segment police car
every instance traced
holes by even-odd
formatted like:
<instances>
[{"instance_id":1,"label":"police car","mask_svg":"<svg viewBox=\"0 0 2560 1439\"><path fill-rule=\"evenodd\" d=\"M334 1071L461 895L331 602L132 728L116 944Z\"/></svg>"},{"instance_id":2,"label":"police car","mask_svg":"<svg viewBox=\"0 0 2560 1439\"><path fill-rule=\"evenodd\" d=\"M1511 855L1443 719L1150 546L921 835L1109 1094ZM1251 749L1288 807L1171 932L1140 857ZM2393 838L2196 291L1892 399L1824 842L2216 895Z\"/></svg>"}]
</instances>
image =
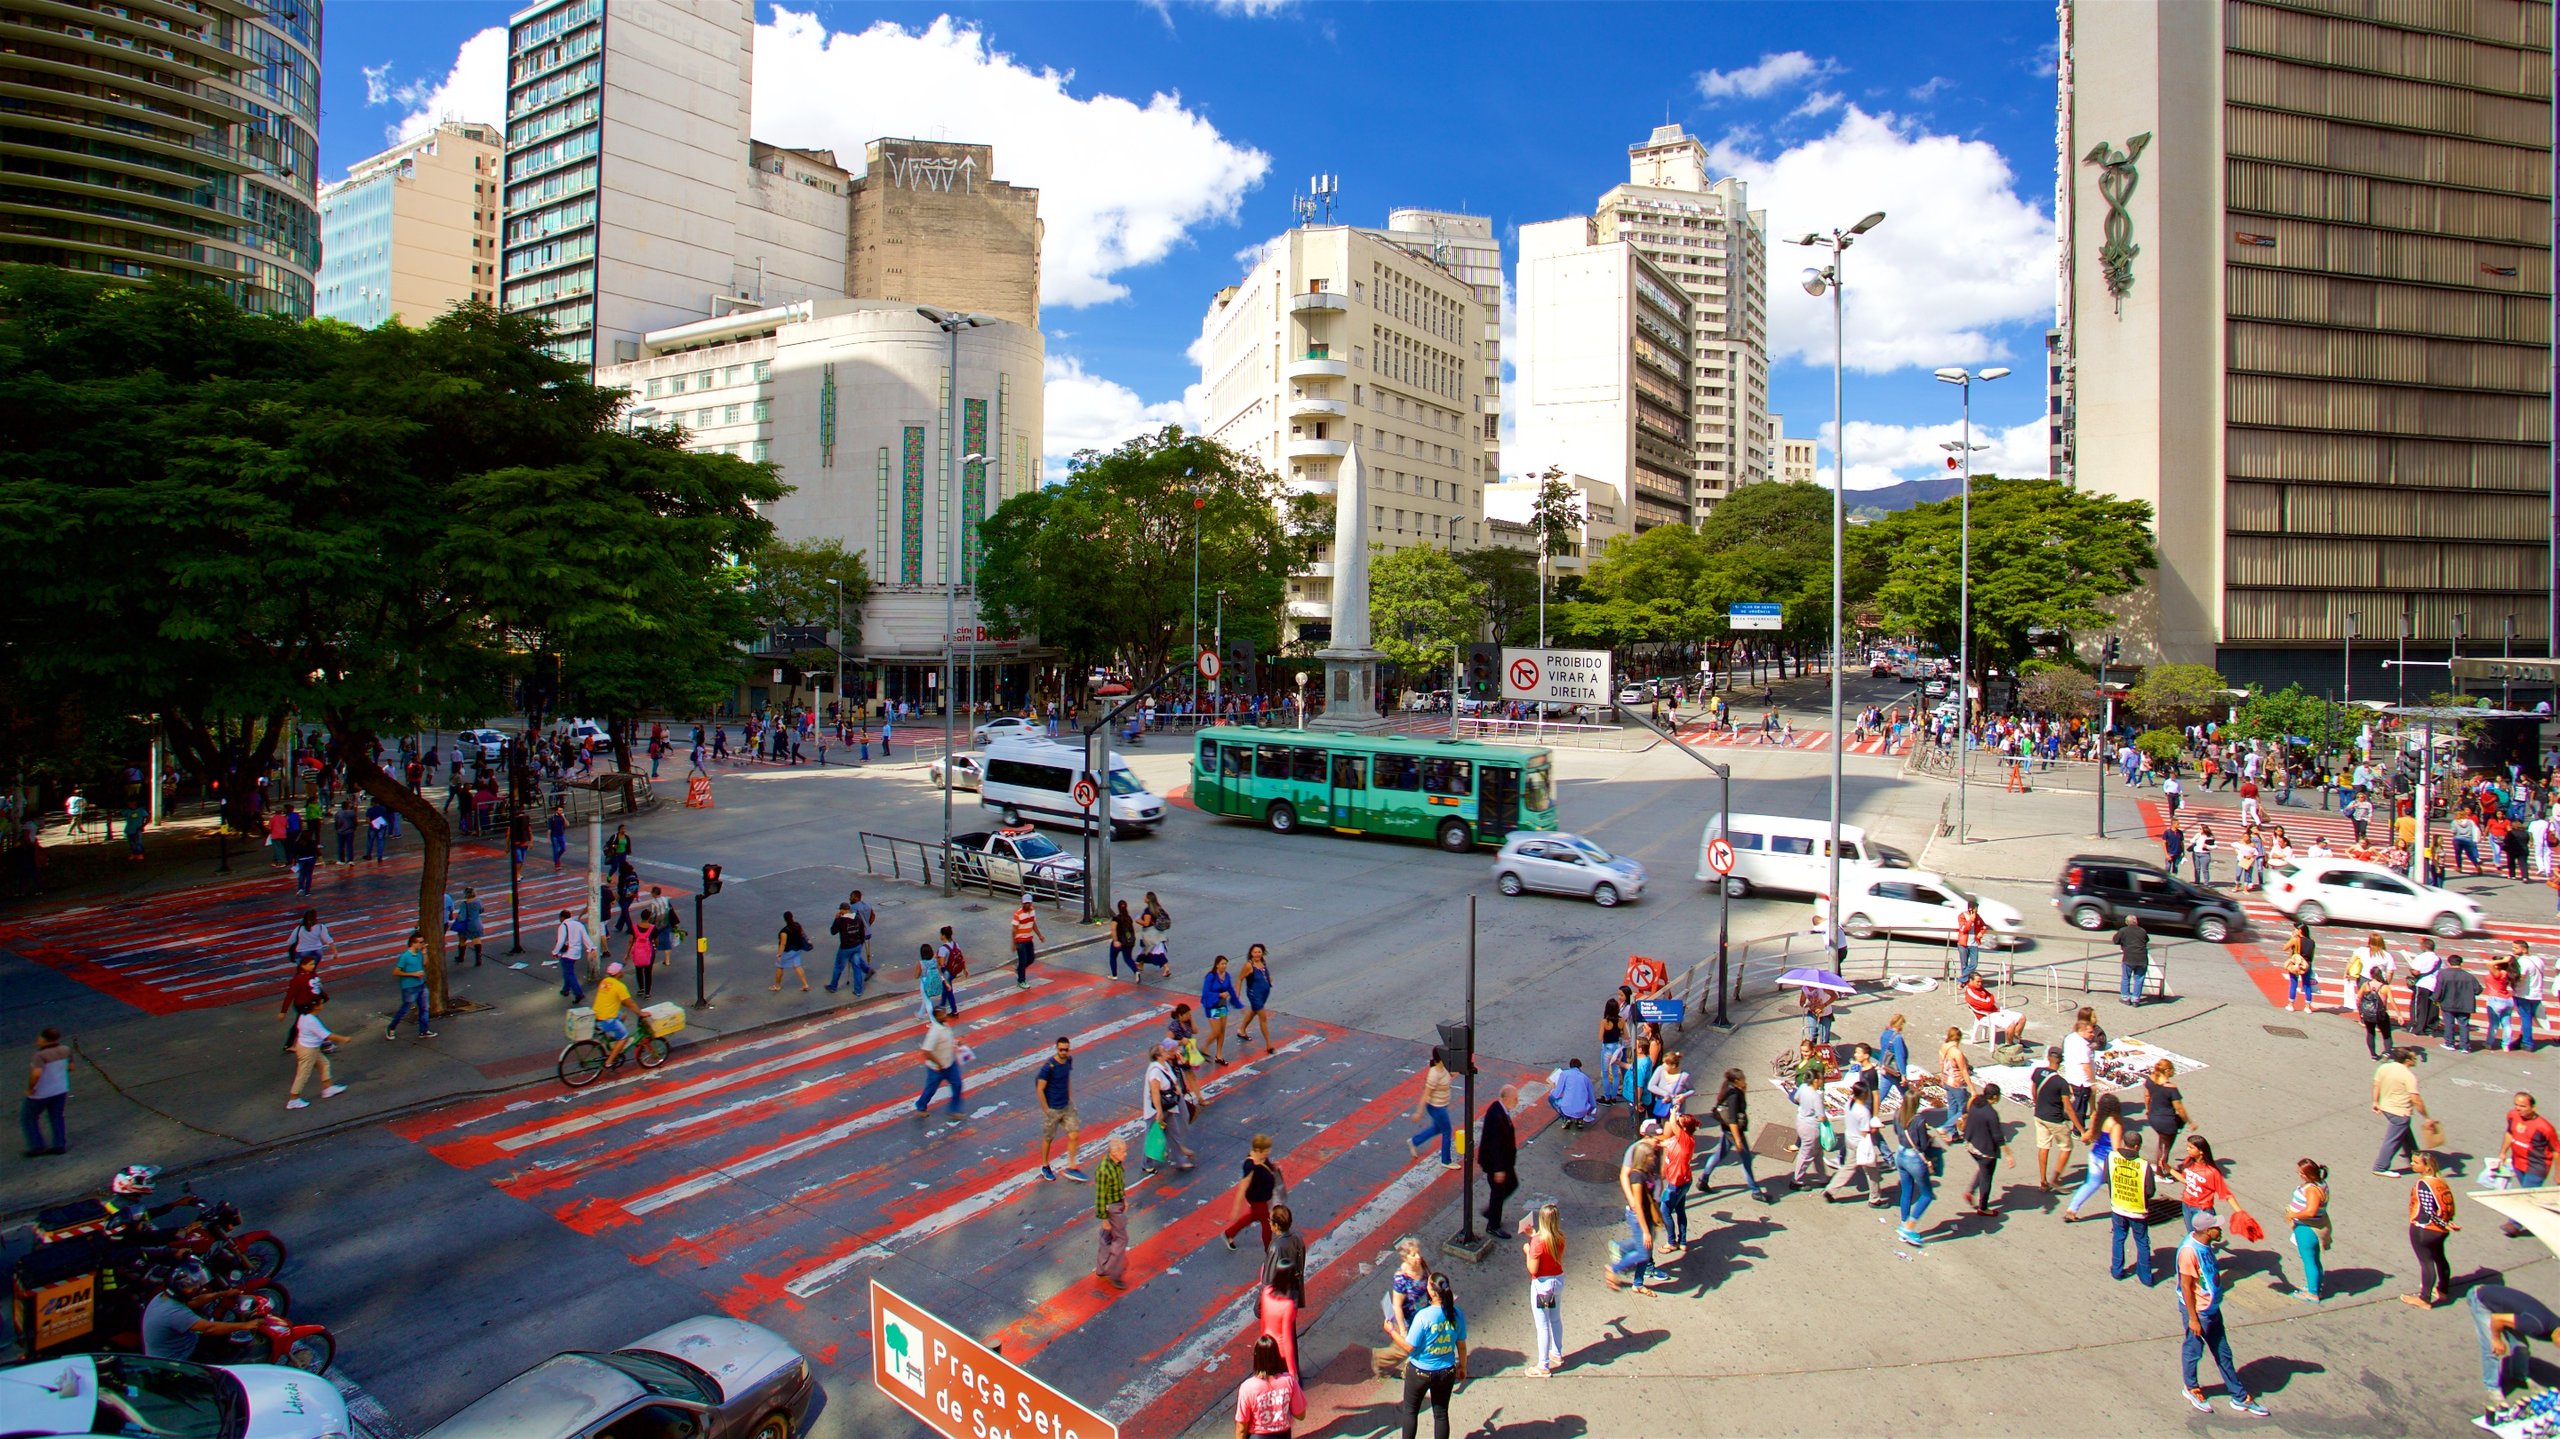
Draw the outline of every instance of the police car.
<instances>
[{"instance_id":1,"label":"police car","mask_svg":"<svg viewBox=\"0 0 2560 1439\"><path fill-rule=\"evenodd\" d=\"M266 1365L219 1367L128 1354L102 1353L69 1355L0 1370L0 1435L183 1435L205 1439L349 1439L353 1432L344 1398L328 1380L295 1368Z\"/></svg>"}]
</instances>

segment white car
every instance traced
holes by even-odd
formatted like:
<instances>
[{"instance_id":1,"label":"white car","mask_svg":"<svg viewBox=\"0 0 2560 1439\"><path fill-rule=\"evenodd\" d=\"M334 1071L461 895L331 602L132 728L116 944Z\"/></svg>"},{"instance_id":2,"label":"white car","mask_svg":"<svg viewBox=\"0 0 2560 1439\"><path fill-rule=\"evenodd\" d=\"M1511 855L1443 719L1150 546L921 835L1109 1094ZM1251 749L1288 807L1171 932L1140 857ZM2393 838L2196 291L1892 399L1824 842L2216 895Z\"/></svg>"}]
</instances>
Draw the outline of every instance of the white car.
<instances>
[{"instance_id":1,"label":"white car","mask_svg":"<svg viewBox=\"0 0 2560 1439\"><path fill-rule=\"evenodd\" d=\"M955 789L976 791L981 788L983 780L983 759L978 753L964 753L954 757L951 763L951 784ZM942 785L944 774L944 762L938 758L929 766L929 781L935 786Z\"/></svg>"},{"instance_id":2,"label":"white car","mask_svg":"<svg viewBox=\"0 0 2560 1439\"><path fill-rule=\"evenodd\" d=\"M1513 831L1506 840L1492 867L1497 885L1503 894L1515 896L1531 889L1587 897L1605 908L1639 897L1645 884L1645 872L1639 861L1614 855L1585 838L1566 832Z\"/></svg>"},{"instance_id":3,"label":"white car","mask_svg":"<svg viewBox=\"0 0 2560 1439\"><path fill-rule=\"evenodd\" d=\"M2268 902L2286 917L2314 925L2330 923L2422 930L2450 939L2484 930L2485 916L2474 900L2449 890L2419 885L2382 864L2334 857L2304 860L2291 869L2271 871L2263 892Z\"/></svg>"},{"instance_id":4,"label":"white car","mask_svg":"<svg viewBox=\"0 0 2560 1439\"><path fill-rule=\"evenodd\" d=\"M984 746L1000 739L1045 737L1045 729L1040 722L1021 716L1001 716L974 727L973 736L979 745Z\"/></svg>"},{"instance_id":5,"label":"white car","mask_svg":"<svg viewBox=\"0 0 2560 1439\"><path fill-rule=\"evenodd\" d=\"M354 1432L344 1398L327 1379L295 1368L267 1365L215 1366L126 1354L73 1354L0 1370L0 1435L179 1435L209 1439L345 1439Z\"/></svg>"},{"instance_id":6,"label":"white car","mask_svg":"<svg viewBox=\"0 0 2560 1439\"><path fill-rule=\"evenodd\" d=\"M1950 688L1946 680L1942 678L1931 678L1924 684L1924 694L1930 698L1938 698L1950 694Z\"/></svg>"},{"instance_id":7,"label":"white car","mask_svg":"<svg viewBox=\"0 0 2560 1439\"><path fill-rule=\"evenodd\" d=\"M505 748L510 742L510 737L504 732L494 729L475 729L462 732L455 739L467 759L496 763L500 759Z\"/></svg>"},{"instance_id":8,"label":"white car","mask_svg":"<svg viewBox=\"0 0 2560 1439\"><path fill-rule=\"evenodd\" d=\"M1909 869L1879 869L1844 872L1840 907L1841 927L1849 936L1864 939L1887 933L1939 940L1951 939L1969 896L1937 874ZM2018 909L1995 899L1979 898L1980 915L1989 928L1988 945L2014 949L2024 942L2024 916ZM1827 897L1815 895L1816 926L1827 920Z\"/></svg>"}]
</instances>

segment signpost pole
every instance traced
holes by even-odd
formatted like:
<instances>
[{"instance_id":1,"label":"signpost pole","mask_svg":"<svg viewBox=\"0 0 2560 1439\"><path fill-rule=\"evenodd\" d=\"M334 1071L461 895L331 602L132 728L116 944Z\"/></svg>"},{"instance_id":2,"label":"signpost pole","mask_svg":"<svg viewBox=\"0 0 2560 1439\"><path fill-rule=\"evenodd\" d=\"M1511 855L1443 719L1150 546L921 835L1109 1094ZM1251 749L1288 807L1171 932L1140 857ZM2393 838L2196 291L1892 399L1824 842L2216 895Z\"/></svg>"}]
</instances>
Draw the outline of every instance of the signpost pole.
<instances>
[{"instance_id":1,"label":"signpost pole","mask_svg":"<svg viewBox=\"0 0 2560 1439\"><path fill-rule=\"evenodd\" d=\"M1717 1011L1714 1023L1720 1029L1731 1030L1726 1001L1731 987L1729 975L1729 936L1730 890L1725 881L1731 863L1728 850L1724 869L1718 872L1719 908L1717 943ZM1639 726L1652 732L1709 769L1719 779L1721 814L1731 816L1731 767L1707 757L1672 730L1657 724L1640 712L1630 711L1626 716Z\"/></svg>"}]
</instances>

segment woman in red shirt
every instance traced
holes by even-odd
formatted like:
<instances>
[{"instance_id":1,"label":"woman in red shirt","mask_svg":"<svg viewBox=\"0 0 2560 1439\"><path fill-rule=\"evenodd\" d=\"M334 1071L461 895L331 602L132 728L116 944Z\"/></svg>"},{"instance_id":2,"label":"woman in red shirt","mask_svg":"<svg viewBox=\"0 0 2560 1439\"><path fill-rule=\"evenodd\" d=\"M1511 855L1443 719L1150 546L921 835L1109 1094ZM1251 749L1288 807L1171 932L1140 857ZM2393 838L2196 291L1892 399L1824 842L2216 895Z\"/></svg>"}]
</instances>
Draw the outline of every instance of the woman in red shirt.
<instances>
[{"instance_id":1,"label":"woman in red shirt","mask_svg":"<svg viewBox=\"0 0 2560 1439\"><path fill-rule=\"evenodd\" d=\"M1542 1205L1533 1217L1524 1224L1524 1255L1531 1284L1534 1322L1538 1352L1528 1374L1532 1377L1548 1377L1561 1368L1563 1360L1560 1304L1565 1246L1558 1205L1551 1202Z\"/></svg>"},{"instance_id":2,"label":"woman in red shirt","mask_svg":"<svg viewBox=\"0 0 2560 1439\"><path fill-rule=\"evenodd\" d=\"M1290 1439L1295 1419L1305 1417L1304 1394L1289 1367L1284 1363L1278 1345L1267 1336L1257 1340L1253 1355L1253 1372L1239 1388L1236 1411L1237 1439Z\"/></svg>"},{"instance_id":3,"label":"woman in red shirt","mask_svg":"<svg viewBox=\"0 0 2560 1439\"><path fill-rule=\"evenodd\" d=\"M2191 1229L2197 1214L2213 1215L2226 1200L2236 1209L2237 1202L2207 1140L2201 1135L2189 1135L2185 1141L2184 1152L2177 1170L2185 1216Z\"/></svg>"},{"instance_id":4,"label":"woman in red shirt","mask_svg":"<svg viewBox=\"0 0 2560 1439\"><path fill-rule=\"evenodd\" d=\"M1297 1345L1298 1321L1303 1304L1303 1269L1293 1267L1276 1270L1263 1288L1259 1304L1260 1342L1277 1344L1288 1373L1293 1376L1299 1373Z\"/></svg>"}]
</instances>

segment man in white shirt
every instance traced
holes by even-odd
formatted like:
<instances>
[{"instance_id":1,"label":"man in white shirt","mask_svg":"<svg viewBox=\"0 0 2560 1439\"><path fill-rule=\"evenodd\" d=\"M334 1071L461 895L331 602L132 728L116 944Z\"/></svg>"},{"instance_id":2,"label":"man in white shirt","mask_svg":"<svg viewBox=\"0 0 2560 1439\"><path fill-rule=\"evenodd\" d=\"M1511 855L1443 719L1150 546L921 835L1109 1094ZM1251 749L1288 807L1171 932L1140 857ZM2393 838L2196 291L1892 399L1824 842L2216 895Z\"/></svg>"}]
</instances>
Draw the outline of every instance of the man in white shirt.
<instances>
[{"instance_id":1,"label":"man in white shirt","mask_svg":"<svg viewBox=\"0 0 2560 1439\"><path fill-rule=\"evenodd\" d=\"M2520 1047L2529 1053L2538 1050L2536 1027L2544 994L2546 963L2542 957L2531 951L2523 940L2512 941L2513 951L2512 959L2517 971L2514 993L2521 1034L2520 1045L2509 1045L2510 1049Z\"/></svg>"},{"instance_id":2,"label":"man in white shirt","mask_svg":"<svg viewBox=\"0 0 2560 1439\"><path fill-rule=\"evenodd\" d=\"M2072 1091L2076 1114L2091 1115L2094 1080L2094 1046L2092 1040L2094 1021L2086 1016L2075 1020L2073 1028L2063 1042L2059 1072Z\"/></svg>"},{"instance_id":3,"label":"man in white shirt","mask_svg":"<svg viewBox=\"0 0 2560 1439\"><path fill-rule=\"evenodd\" d=\"M559 912L559 921L551 954L560 967L562 978L561 995L570 999L573 1005L583 1004L587 997L579 971L581 963L595 948L594 940L581 919L572 911L564 909Z\"/></svg>"},{"instance_id":4,"label":"man in white shirt","mask_svg":"<svg viewBox=\"0 0 2560 1439\"><path fill-rule=\"evenodd\" d=\"M2440 1032L2436 994L2444 958L2436 951L2432 938L2420 940L2418 949L2410 957L2409 969L2412 991L2409 1030L2412 1034L2428 1035Z\"/></svg>"}]
</instances>

